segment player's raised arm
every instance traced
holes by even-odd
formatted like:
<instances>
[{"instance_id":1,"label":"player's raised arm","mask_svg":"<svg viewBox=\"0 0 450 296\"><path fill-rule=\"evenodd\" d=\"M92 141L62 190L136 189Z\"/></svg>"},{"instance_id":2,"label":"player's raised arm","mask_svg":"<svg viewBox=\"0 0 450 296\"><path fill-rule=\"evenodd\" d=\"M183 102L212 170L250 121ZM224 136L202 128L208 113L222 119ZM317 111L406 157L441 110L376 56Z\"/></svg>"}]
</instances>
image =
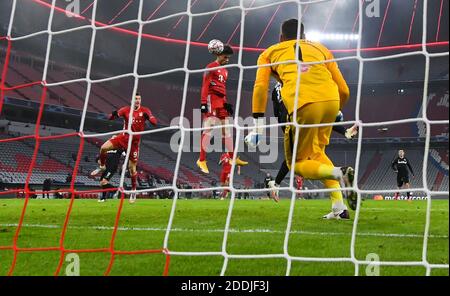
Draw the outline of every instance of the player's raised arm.
<instances>
[{"instance_id":1,"label":"player's raised arm","mask_svg":"<svg viewBox=\"0 0 450 296\"><path fill-rule=\"evenodd\" d=\"M257 73L254 86L252 104L252 110L254 118L263 117L266 110L268 98L267 99L270 80L270 78L272 71L270 66L263 66L271 63L267 57L266 57L264 51L260 56L257 63L258 67Z\"/></svg>"},{"instance_id":2,"label":"player's raised arm","mask_svg":"<svg viewBox=\"0 0 450 296\"><path fill-rule=\"evenodd\" d=\"M158 122L156 117L152 114L151 110L147 108L145 108L144 113L144 115L145 119L149 121L153 126L156 126Z\"/></svg>"},{"instance_id":3,"label":"player's raised arm","mask_svg":"<svg viewBox=\"0 0 450 296\"><path fill-rule=\"evenodd\" d=\"M338 87L340 99L341 109L345 106L349 99L350 95L350 91L348 86L338 66L337 62L331 62L326 64L328 69L329 70L331 74L333 79L337 85ZM327 60L331 60L335 58L334 57L333 54L329 51L327 49Z\"/></svg>"},{"instance_id":4,"label":"player's raised arm","mask_svg":"<svg viewBox=\"0 0 450 296\"><path fill-rule=\"evenodd\" d=\"M109 116L108 119L110 120L114 120L118 118L123 117L127 111L127 107L124 107L118 110L114 110Z\"/></svg>"}]
</instances>

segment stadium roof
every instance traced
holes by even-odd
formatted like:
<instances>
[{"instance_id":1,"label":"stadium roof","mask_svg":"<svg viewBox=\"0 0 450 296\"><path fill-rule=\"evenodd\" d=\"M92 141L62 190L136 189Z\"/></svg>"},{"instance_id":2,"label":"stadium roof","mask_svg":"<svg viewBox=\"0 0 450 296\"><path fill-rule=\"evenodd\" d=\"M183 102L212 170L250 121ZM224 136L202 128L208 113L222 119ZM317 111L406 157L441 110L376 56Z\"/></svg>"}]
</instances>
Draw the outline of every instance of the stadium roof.
<instances>
[{"instance_id":1,"label":"stadium roof","mask_svg":"<svg viewBox=\"0 0 450 296\"><path fill-rule=\"evenodd\" d=\"M400 1L380 0L379 12L375 9L375 16L367 15L369 1L360 1L363 8L363 28L361 37L358 32L360 17L358 0L339 0L319 1L313 4L306 0L301 6L296 1L244 0L245 14L243 46L247 49L243 55L243 65L255 65L258 52L278 41L280 24L286 19L297 17L300 10L307 34L311 37L318 38L340 56L355 56L355 49L360 38L364 56L370 57L421 49L424 13L423 0L404 0ZM183 67L188 30L189 18L186 14L188 4L187 0L170 1L166 0L143 1L142 20L151 22L144 26L140 61L149 67L161 70ZM191 0L192 25L191 38L192 44L189 59L189 68L203 68L206 62L210 60L203 47L209 40L217 38L236 46L240 43L242 13L239 0ZM132 21L138 18L139 0L98 0L96 11L97 26L101 26L127 23L116 27L97 31L96 42L94 52L95 56L105 57L124 64L132 64L136 50L136 35L139 29L138 24ZM17 1L13 32L13 36L20 36L46 30L50 14L51 0ZM428 1L426 26L428 49L432 52L448 51L448 0ZM59 31L89 25L94 8L92 0L80 1L80 8L75 17L68 17L64 11L73 8L66 0L55 0L56 10L53 18L52 31ZM56 45L87 54L89 50L91 30L85 29L55 36L52 42ZM0 3L0 36L5 36L9 22L12 0L7 0ZM46 36L41 35L34 40L32 45L40 47L42 53L46 45Z\"/></svg>"}]
</instances>

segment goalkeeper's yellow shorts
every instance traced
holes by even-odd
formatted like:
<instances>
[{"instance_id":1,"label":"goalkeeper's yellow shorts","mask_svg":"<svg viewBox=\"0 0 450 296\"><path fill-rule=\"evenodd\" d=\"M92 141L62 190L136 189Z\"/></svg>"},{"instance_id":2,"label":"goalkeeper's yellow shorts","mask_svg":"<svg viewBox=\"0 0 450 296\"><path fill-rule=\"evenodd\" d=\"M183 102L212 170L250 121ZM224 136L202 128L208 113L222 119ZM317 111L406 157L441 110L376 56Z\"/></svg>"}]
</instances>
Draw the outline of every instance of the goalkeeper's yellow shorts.
<instances>
[{"instance_id":1,"label":"goalkeeper's yellow shorts","mask_svg":"<svg viewBox=\"0 0 450 296\"><path fill-rule=\"evenodd\" d=\"M333 126L318 127L304 128L300 128L297 150L293 151L295 141L296 127L290 125L285 128L284 143L285 157L288 167L291 167L293 155L296 156L296 163L297 163L303 160L315 160L325 164L334 166L330 159L325 155L325 148L329 143L330 138ZM340 107L340 101L326 101L324 102L318 102L307 104L297 111L296 121L299 124L313 124L334 123ZM289 122L293 122L293 115L291 114L288 120Z\"/></svg>"}]
</instances>

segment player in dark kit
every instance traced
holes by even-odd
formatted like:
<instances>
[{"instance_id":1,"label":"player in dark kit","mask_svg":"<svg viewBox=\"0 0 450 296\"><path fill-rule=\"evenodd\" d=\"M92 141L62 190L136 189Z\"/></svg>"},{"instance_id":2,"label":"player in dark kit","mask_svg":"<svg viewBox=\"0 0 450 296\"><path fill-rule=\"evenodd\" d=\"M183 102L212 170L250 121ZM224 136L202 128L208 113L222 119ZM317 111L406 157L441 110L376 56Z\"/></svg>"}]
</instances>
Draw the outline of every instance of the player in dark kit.
<instances>
[{"instance_id":1,"label":"player in dark kit","mask_svg":"<svg viewBox=\"0 0 450 296\"><path fill-rule=\"evenodd\" d=\"M100 178L100 185L103 190L114 188L114 186L110 184L111 179L116 173L120 163L122 156L126 155L122 149L117 149L115 150L111 150L107 152L107 158L105 164L106 168L103 172ZM115 192L110 191L106 192L102 192L102 195L98 202L105 202L108 196L112 196ZM100 157L97 157L97 161L100 165Z\"/></svg>"},{"instance_id":2,"label":"player in dark kit","mask_svg":"<svg viewBox=\"0 0 450 296\"><path fill-rule=\"evenodd\" d=\"M277 117L279 123L287 123L288 114L287 110L283 102L281 94L282 85L281 83L277 83L273 90L272 95L272 99L274 112L274 116ZM278 188L286 176L289 172L289 169L285 160L283 162L275 179L268 184L270 188L275 189L271 192L272 198L278 202ZM356 136L358 132L358 128L356 124L348 129L341 125L337 126L333 126L333 131L338 133L344 136L348 139L352 139ZM336 122L343 122L344 118L343 114L340 110L336 117ZM283 134L285 130L285 126L282 126ZM293 146L293 143L290 144Z\"/></svg>"},{"instance_id":3,"label":"player in dark kit","mask_svg":"<svg viewBox=\"0 0 450 296\"><path fill-rule=\"evenodd\" d=\"M215 54L216 60L208 65L206 69L217 68L219 69L209 70L204 73L201 94L201 111L203 119L203 125L205 129L201 137L200 154L197 165L204 174L209 174L206 157L206 151L211 139L212 127L216 126L229 124L228 117L233 116L233 106L227 101L226 84L228 77L228 71L226 68L218 68L229 63L230 56L233 55L233 49L228 45L224 45L223 50ZM229 154L230 158L233 158L233 140L231 135L231 131L229 127L224 127L222 130L224 144L226 149ZM249 164L237 157L235 164L239 166L243 166Z\"/></svg>"},{"instance_id":4,"label":"player in dark kit","mask_svg":"<svg viewBox=\"0 0 450 296\"><path fill-rule=\"evenodd\" d=\"M110 115L109 119L114 120L118 118L122 118L124 122L124 131L128 128L130 117L130 112L133 108L131 130L133 132L141 132L145 130L147 120L154 126L157 124L157 119L152 114L151 110L145 107L141 106L141 96L138 92L135 97L135 101L134 106L126 106L117 111L115 111ZM92 178L101 174L106 170L107 151L121 149L126 151L128 150L129 134L127 133L124 133L112 138L103 144L100 151L99 167L91 173ZM133 135L131 140L130 155L128 166L131 177L132 190L135 191L137 187L137 165L139 154L139 150L141 135ZM136 199L136 194L134 193L130 195L130 202L134 203Z\"/></svg>"},{"instance_id":5,"label":"player in dark kit","mask_svg":"<svg viewBox=\"0 0 450 296\"><path fill-rule=\"evenodd\" d=\"M405 153L404 150L399 150L398 153L398 157L392 162L391 167L397 174L397 185L398 189L406 188L409 189L410 187L409 173L410 171L414 178L414 176L415 176L411 165L409 160L405 157ZM399 192L396 192L394 199L398 199L399 195ZM408 201L410 198L410 193L408 190L407 195Z\"/></svg>"},{"instance_id":6,"label":"player in dark kit","mask_svg":"<svg viewBox=\"0 0 450 296\"><path fill-rule=\"evenodd\" d=\"M265 178L264 181L264 188L271 188L271 186L270 184L274 182L274 180L270 173L267 173ZM272 192L267 192L267 196L270 198L273 198L277 203L279 200L278 195L274 195L270 193Z\"/></svg>"}]
</instances>

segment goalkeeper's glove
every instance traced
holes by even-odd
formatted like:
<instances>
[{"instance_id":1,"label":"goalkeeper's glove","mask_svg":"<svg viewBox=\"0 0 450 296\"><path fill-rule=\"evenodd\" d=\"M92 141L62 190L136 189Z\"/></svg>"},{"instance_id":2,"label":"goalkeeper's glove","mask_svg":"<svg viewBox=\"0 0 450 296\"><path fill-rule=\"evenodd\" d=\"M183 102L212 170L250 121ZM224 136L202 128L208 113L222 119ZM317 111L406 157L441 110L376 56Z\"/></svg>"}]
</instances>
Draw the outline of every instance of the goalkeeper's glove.
<instances>
[{"instance_id":1,"label":"goalkeeper's glove","mask_svg":"<svg viewBox=\"0 0 450 296\"><path fill-rule=\"evenodd\" d=\"M200 109L201 111L201 113L208 113L208 105L206 104L202 104Z\"/></svg>"},{"instance_id":2,"label":"goalkeeper's glove","mask_svg":"<svg viewBox=\"0 0 450 296\"><path fill-rule=\"evenodd\" d=\"M224 105L223 105L225 109L226 109L230 116L233 116L234 114L234 112L233 105L228 103L224 103Z\"/></svg>"},{"instance_id":3,"label":"goalkeeper's glove","mask_svg":"<svg viewBox=\"0 0 450 296\"><path fill-rule=\"evenodd\" d=\"M249 146L253 148L257 147L260 144L264 129L262 126L264 125L264 118L262 117L258 117L260 118L255 118L254 121L255 126L254 127L251 131L245 138L245 143Z\"/></svg>"}]
</instances>

